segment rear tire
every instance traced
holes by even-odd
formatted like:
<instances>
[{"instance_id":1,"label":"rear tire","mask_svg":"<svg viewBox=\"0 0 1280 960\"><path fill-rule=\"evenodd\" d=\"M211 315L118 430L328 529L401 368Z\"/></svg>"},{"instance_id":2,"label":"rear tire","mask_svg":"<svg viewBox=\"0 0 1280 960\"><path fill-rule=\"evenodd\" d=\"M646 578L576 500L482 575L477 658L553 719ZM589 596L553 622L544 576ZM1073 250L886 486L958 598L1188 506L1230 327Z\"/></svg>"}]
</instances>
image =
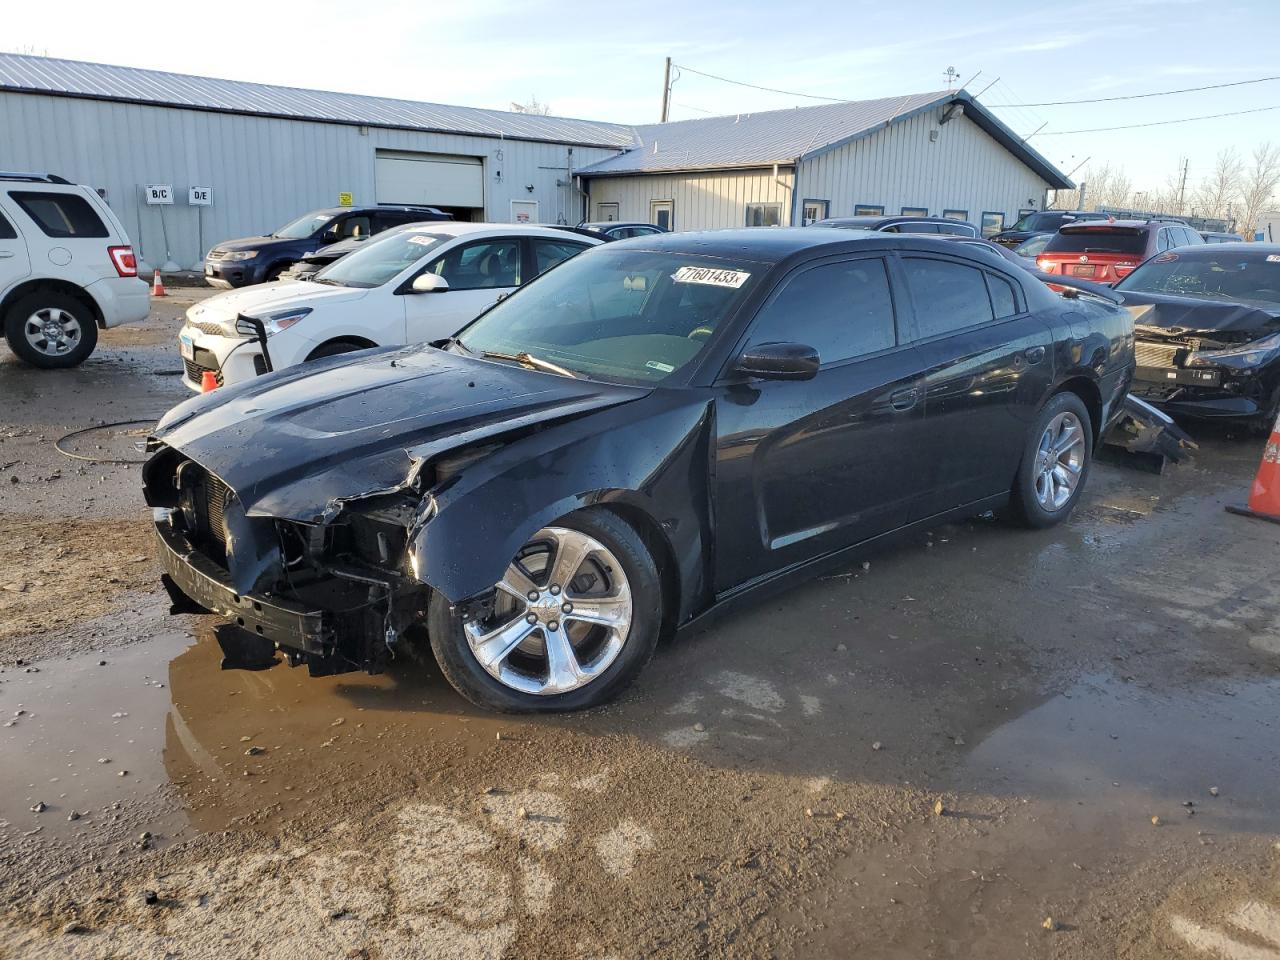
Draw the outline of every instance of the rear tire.
<instances>
[{"instance_id":1,"label":"rear tire","mask_svg":"<svg viewBox=\"0 0 1280 960\"><path fill-rule=\"evenodd\" d=\"M1048 528L1065 520L1073 510L1085 486L1092 461L1093 445L1093 424L1084 402L1073 392L1062 392L1051 397L1041 410L1029 430L1023 455L1014 483L1011 504L1016 518L1024 525L1033 528Z\"/></svg>"},{"instance_id":2,"label":"rear tire","mask_svg":"<svg viewBox=\"0 0 1280 960\"><path fill-rule=\"evenodd\" d=\"M663 620L662 588L655 561L637 531L628 523L604 508L589 508L567 516L538 532L519 552L494 592L495 604L489 615L466 622L444 595L434 591L429 607L428 630L431 647L446 679L463 697L482 707L507 712L560 712L590 708L614 698L633 681L654 654ZM566 577L561 577L560 557L573 569Z\"/></svg>"},{"instance_id":3,"label":"rear tire","mask_svg":"<svg viewBox=\"0 0 1280 960\"><path fill-rule=\"evenodd\" d=\"M89 306L81 299L54 291L37 291L22 298L13 305L4 319L4 333L11 350L26 363L42 369L59 369L77 366L91 355L96 346L98 331L95 316Z\"/></svg>"}]
</instances>

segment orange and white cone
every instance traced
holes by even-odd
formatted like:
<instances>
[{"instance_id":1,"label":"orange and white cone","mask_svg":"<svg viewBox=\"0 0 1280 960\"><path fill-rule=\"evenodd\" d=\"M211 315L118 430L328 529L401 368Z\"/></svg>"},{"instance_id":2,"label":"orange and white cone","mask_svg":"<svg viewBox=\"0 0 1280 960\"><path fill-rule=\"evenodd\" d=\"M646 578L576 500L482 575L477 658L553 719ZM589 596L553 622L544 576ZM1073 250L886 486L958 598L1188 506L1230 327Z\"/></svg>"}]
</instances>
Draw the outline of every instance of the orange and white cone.
<instances>
[{"instance_id":1,"label":"orange and white cone","mask_svg":"<svg viewBox=\"0 0 1280 960\"><path fill-rule=\"evenodd\" d=\"M151 297L163 297L167 295L163 282L160 271L156 270L153 275L153 285L151 293Z\"/></svg>"},{"instance_id":2,"label":"orange and white cone","mask_svg":"<svg viewBox=\"0 0 1280 960\"><path fill-rule=\"evenodd\" d=\"M201 375L201 393L208 393L218 388L218 384L216 374L210 370L204 370Z\"/></svg>"},{"instance_id":3,"label":"orange and white cone","mask_svg":"<svg viewBox=\"0 0 1280 960\"><path fill-rule=\"evenodd\" d=\"M1280 523L1280 415L1278 415L1265 448L1261 462L1255 476L1247 506L1228 505L1226 509L1230 512Z\"/></svg>"}]
</instances>

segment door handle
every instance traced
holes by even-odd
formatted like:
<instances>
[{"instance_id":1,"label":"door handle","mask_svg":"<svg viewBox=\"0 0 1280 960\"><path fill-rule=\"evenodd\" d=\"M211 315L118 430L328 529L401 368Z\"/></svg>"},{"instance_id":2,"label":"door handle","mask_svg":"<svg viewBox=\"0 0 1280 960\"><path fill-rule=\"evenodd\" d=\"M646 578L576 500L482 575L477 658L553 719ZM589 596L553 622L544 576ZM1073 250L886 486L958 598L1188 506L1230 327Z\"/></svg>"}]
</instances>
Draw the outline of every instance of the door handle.
<instances>
[{"instance_id":1,"label":"door handle","mask_svg":"<svg viewBox=\"0 0 1280 960\"><path fill-rule=\"evenodd\" d=\"M919 393L917 389L913 387L897 391L891 394L889 398L890 403L893 409L899 411L905 411L910 409L915 406L919 397Z\"/></svg>"},{"instance_id":2,"label":"door handle","mask_svg":"<svg viewBox=\"0 0 1280 960\"><path fill-rule=\"evenodd\" d=\"M7 259L12 258L16 255L13 251L0 250L0 259Z\"/></svg>"},{"instance_id":3,"label":"door handle","mask_svg":"<svg viewBox=\"0 0 1280 960\"><path fill-rule=\"evenodd\" d=\"M1026 350L1024 354L1028 362L1032 364L1036 364L1042 361L1046 354L1046 349L1042 346L1036 346Z\"/></svg>"}]
</instances>

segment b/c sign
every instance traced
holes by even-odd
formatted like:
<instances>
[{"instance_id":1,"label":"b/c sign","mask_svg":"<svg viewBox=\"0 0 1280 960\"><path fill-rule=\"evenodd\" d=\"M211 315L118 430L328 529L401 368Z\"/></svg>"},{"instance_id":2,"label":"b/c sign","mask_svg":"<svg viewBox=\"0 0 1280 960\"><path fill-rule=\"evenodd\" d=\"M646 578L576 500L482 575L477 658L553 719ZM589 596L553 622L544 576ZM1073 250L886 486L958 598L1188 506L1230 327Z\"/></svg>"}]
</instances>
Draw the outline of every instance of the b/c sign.
<instances>
[{"instance_id":1,"label":"b/c sign","mask_svg":"<svg viewBox=\"0 0 1280 960\"><path fill-rule=\"evenodd\" d=\"M207 186L198 187L193 186L189 188L189 197L188 204L194 206L212 206L212 188Z\"/></svg>"},{"instance_id":2,"label":"b/c sign","mask_svg":"<svg viewBox=\"0 0 1280 960\"><path fill-rule=\"evenodd\" d=\"M172 205L174 202L173 198L172 185L153 184L145 186L146 198L147 205Z\"/></svg>"}]
</instances>

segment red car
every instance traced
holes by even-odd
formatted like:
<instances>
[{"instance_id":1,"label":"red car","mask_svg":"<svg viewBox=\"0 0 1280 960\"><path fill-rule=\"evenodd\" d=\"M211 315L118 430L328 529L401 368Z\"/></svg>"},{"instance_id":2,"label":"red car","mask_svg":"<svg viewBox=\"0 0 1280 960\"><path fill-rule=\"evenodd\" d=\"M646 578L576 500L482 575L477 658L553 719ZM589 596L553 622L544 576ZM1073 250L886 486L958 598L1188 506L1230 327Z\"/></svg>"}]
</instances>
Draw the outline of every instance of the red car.
<instances>
[{"instance_id":1,"label":"red car","mask_svg":"<svg viewBox=\"0 0 1280 960\"><path fill-rule=\"evenodd\" d=\"M1069 276L1110 285L1124 278L1146 259L1168 249L1204 243L1203 238L1195 231L1181 222L1165 220L1108 220L1076 223L1064 226L1048 242L1036 259L1037 266L1045 273Z\"/></svg>"}]
</instances>

